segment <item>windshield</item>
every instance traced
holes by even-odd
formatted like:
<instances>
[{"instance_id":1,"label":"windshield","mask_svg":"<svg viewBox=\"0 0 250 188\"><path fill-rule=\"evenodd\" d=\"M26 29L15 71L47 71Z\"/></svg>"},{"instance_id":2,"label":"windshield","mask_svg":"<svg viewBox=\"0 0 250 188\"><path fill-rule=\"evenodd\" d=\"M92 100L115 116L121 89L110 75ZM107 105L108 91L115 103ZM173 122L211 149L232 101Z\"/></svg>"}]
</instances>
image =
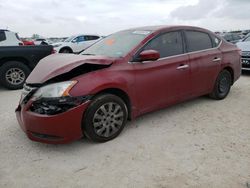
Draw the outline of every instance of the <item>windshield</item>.
<instances>
[{"instance_id":1,"label":"windshield","mask_svg":"<svg viewBox=\"0 0 250 188\"><path fill-rule=\"evenodd\" d=\"M74 38L76 37L74 36L70 36L72 37L68 37L68 38L63 41L65 42L69 42Z\"/></svg>"},{"instance_id":2,"label":"windshield","mask_svg":"<svg viewBox=\"0 0 250 188\"><path fill-rule=\"evenodd\" d=\"M250 36L244 39L245 43L246 41L250 41Z\"/></svg>"},{"instance_id":3,"label":"windshield","mask_svg":"<svg viewBox=\"0 0 250 188\"><path fill-rule=\"evenodd\" d=\"M101 55L111 57L123 57L135 47L144 39L150 34L150 31L145 31L125 30L127 31L123 31L112 34L98 42L93 45L80 54L85 55Z\"/></svg>"}]
</instances>

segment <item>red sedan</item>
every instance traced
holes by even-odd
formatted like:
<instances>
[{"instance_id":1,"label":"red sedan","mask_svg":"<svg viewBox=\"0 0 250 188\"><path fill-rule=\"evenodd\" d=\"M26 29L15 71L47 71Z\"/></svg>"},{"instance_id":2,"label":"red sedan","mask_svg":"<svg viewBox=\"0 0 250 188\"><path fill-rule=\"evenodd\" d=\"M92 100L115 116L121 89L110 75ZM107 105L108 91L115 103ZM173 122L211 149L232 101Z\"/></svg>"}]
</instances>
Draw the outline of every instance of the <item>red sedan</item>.
<instances>
[{"instance_id":1,"label":"red sedan","mask_svg":"<svg viewBox=\"0 0 250 188\"><path fill-rule=\"evenodd\" d=\"M241 73L240 50L234 45L217 36L211 32L201 28L185 26L162 26L158 27L145 27L126 30L115 33L94 44L79 55L69 54L61 54L51 55L43 59L32 72L26 81L20 102L16 111L17 119L23 130L31 140L48 143L66 143L80 138L85 135L93 141L104 142L112 139L119 135L127 121L145 113L160 109L192 98L208 94L211 98L219 100L226 97L235 81L239 78Z\"/></svg>"}]
</instances>

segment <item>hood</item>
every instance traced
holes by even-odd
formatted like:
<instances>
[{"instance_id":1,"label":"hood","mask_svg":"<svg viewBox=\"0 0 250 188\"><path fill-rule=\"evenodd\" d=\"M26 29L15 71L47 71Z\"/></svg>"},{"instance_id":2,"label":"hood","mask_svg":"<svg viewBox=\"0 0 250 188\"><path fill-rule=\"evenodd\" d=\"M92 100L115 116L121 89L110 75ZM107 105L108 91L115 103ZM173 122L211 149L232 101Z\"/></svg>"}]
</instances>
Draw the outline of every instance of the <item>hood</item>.
<instances>
[{"instance_id":1,"label":"hood","mask_svg":"<svg viewBox=\"0 0 250 188\"><path fill-rule=\"evenodd\" d=\"M63 44L63 42L59 42L51 44L54 46L52 47L57 47Z\"/></svg>"},{"instance_id":2,"label":"hood","mask_svg":"<svg viewBox=\"0 0 250 188\"><path fill-rule=\"evenodd\" d=\"M107 66L112 64L115 60L114 58L110 58L102 56L89 56L85 55L65 54L53 54L41 60L31 73L27 79L26 82L30 84L41 84L49 80L62 74L63 74L67 73L76 68L85 64L96 66L94 65L100 65Z\"/></svg>"},{"instance_id":3,"label":"hood","mask_svg":"<svg viewBox=\"0 0 250 188\"><path fill-rule=\"evenodd\" d=\"M238 42L236 45L243 51L250 51L250 41L246 41L248 42Z\"/></svg>"}]
</instances>

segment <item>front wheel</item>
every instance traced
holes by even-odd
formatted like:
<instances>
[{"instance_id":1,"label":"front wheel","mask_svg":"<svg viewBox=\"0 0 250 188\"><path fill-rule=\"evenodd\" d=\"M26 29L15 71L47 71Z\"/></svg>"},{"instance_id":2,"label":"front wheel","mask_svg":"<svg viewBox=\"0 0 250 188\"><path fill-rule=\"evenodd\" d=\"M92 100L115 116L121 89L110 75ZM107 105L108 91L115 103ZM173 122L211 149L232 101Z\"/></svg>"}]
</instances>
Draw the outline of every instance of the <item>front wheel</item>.
<instances>
[{"instance_id":1,"label":"front wheel","mask_svg":"<svg viewBox=\"0 0 250 188\"><path fill-rule=\"evenodd\" d=\"M73 51L69 48L65 48L61 49L59 53L73 53Z\"/></svg>"},{"instance_id":2,"label":"front wheel","mask_svg":"<svg viewBox=\"0 0 250 188\"><path fill-rule=\"evenodd\" d=\"M224 99L228 94L230 91L232 81L232 77L230 72L228 70L224 70L220 72L216 80L214 88L211 94L210 95L211 98L218 100Z\"/></svg>"},{"instance_id":3,"label":"front wheel","mask_svg":"<svg viewBox=\"0 0 250 188\"><path fill-rule=\"evenodd\" d=\"M120 134L124 127L126 123L128 115L127 107L123 100L117 96L110 94L104 94L94 98L92 102L86 111L84 116L83 119L83 123L82 127L83 129L83 133L89 138L94 141L99 142L105 142L115 138L116 137Z\"/></svg>"}]
</instances>

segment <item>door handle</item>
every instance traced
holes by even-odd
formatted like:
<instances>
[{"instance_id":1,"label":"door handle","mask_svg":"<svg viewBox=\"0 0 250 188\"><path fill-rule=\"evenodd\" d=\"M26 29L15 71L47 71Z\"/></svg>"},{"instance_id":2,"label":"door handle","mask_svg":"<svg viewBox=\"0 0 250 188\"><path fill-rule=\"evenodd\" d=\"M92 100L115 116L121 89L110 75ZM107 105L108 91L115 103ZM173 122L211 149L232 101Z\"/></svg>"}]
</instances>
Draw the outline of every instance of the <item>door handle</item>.
<instances>
[{"instance_id":1,"label":"door handle","mask_svg":"<svg viewBox=\"0 0 250 188\"><path fill-rule=\"evenodd\" d=\"M217 62L221 61L221 58L219 58L215 57L213 60L213 62Z\"/></svg>"},{"instance_id":2,"label":"door handle","mask_svg":"<svg viewBox=\"0 0 250 188\"><path fill-rule=\"evenodd\" d=\"M180 70L189 68L189 65L185 64L186 65L181 65L177 67L177 70Z\"/></svg>"}]
</instances>

